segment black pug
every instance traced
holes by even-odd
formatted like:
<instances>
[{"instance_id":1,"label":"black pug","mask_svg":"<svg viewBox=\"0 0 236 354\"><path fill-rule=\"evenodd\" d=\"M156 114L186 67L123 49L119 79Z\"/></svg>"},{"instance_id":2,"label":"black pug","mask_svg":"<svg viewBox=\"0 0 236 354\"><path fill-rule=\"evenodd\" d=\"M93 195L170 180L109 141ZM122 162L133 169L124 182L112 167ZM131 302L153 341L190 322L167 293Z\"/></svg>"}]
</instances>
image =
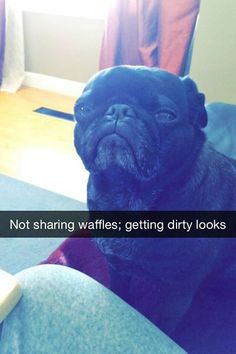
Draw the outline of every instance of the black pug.
<instances>
[{"instance_id":1,"label":"black pug","mask_svg":"<svg viewBox=\"0 0 236 354\"><path fill-rule=\"evenodd\" d=\"M165 71L143 67L119 66L99 72L89 81L75 106L75 144L77 151L90 174L88 185L88 206L90 210L161 210L165 211L172 210L236 210L236 170L234 161L215 151L207 141L203 129L207 123L207 115L204 104L204 95L198 92L196 84L188 77L182 79ZM98 247L107 259L110 268L112 289L156 324L190 353L206 354L211 353L227 354L236 353L236 243L234 239L212 238L137 238L100 238L96 240Z\"/></svg>"}]
</instances>

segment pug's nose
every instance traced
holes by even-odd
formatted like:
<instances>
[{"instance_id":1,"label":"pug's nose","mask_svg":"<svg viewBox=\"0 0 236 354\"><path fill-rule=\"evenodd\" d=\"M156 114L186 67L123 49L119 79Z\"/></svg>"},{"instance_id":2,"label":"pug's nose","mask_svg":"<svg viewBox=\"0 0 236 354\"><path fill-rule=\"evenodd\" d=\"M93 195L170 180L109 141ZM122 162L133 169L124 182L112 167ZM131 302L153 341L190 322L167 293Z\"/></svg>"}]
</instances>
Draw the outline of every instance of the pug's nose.
<instances>
[{"instance_id":1,"label":"pug's nose","mask_svg":"<svg viewBox=\"0 0 236 354\"><path fill-rule=\"evenodd\" d=\"M129 117L133 118L135 117L135 113L133 109L129 106L125 104L115 104L111 106L110 106L106 112L105 115L110 117L115 120L124 118Z\"/></svg>"}]
</instances>

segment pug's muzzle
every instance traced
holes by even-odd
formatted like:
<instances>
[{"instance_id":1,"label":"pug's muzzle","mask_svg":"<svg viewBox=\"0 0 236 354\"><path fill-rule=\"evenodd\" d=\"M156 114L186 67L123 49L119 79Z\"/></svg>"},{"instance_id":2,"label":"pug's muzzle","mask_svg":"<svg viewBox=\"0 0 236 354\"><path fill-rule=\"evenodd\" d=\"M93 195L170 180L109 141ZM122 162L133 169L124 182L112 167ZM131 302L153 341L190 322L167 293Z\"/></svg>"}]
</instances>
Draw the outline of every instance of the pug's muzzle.
<instances>
[{"instance_id":1,"label":"pug's muzzle","mask_svg":"<svg viewBox=\"0 0 236 354\"><path fill-rule=\"evenodd\" d=\"M159 161L156 152L158 148L158 135L153 133L154 130L147 114L143 111L140 119L140 113L131 106L123 103L116 103L109 105L103 113L97 112L96 118L93 118L94 112L87 113L86 123L81 118L81 113L77 113L85 106L80 106L76 107L77 125L75 131L75 142L76 148L86 167L90 172L97 171L105 171L112 168L120 169L128 174L134 175L138 180L147 180L156 176L158 172ZM80 132L83 128L83 134Z\"/></svg>"}]
</instances>

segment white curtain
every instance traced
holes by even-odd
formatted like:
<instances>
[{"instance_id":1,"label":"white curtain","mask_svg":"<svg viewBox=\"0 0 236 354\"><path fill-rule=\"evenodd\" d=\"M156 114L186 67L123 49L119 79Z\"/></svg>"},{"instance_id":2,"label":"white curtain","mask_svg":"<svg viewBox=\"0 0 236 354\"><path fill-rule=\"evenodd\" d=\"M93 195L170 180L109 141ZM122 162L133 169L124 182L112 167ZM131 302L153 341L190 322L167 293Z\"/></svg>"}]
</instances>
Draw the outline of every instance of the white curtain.
<instances>
[{"instance_id":1,"label":"white curtain","mask_svg":"<svg viewBox=\"0 0 236 354\"><path fill-rule=\"evenodd\" d=\"M3 79L1 87L1 91L13 92L17 91L21 85L23 81L24 77L24 51L23 30L22 11L18 0L6 0L6 43L4 60L3 75Z\"/></svg>"}]
</instances>

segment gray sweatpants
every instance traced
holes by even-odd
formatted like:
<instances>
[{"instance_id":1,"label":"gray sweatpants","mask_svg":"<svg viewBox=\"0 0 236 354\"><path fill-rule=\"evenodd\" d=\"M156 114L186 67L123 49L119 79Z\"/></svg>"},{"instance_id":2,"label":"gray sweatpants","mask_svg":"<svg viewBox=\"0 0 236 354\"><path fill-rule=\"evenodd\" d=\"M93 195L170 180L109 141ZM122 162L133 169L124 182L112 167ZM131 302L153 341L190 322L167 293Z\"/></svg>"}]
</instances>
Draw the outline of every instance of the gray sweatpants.
<instances>
[{"instance_id":1,"label":"gray sweatpants","mask_svg":"<svg viewBox=\"0 0 236 354\"><path fill-rule=\"evenodd\" d=\"M23 295L20 301L4 322L2 329L0 345L0 354L114 354L137 354L156 354L160 353L173 354L185 353L178 346L155 326L113 293L86 275L73 269L57 265L41 265L22 271L16 275L20 282L23 290Z\"/></svg>"}]
</instances>

